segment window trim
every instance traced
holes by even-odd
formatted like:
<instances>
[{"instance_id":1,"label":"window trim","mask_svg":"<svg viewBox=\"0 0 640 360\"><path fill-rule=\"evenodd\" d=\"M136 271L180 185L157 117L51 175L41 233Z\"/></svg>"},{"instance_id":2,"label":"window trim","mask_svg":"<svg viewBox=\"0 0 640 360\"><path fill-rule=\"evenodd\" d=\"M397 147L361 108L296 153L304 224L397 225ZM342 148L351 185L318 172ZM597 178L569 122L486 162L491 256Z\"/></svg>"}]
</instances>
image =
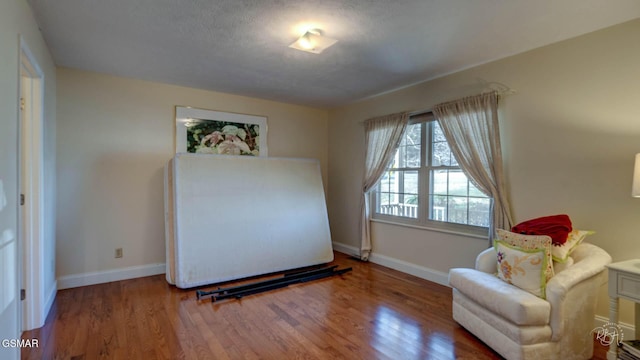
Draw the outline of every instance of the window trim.
<instances>
[{"instance_id":1,"label":"window trim","mask_svg":"<svg viewBox=\"0 0 640 360\"><path fill-rule=\"evenodd\" d=\"M371 218L372 223L373 222L392 225L423 230L433 231L438 232L469 237L481 239L485 241L487 240L488 233L488 229L480 227L477 229L469 229L465 227L474 227L469 225L450 223L442 223L449 225L457 225L464 226L464 229L457 229L457 226L447 227L428 226L423 224L416 225L397 221L394 219L389 220L378 217L379 218Z\"/></svg>"},{"instance_id":2,"label":"window trim","mask_svg":"<svg viewBox=\"0 0 640 360\"><path fill-rule=\"evenodd\" d=\"M409 120L408 126L414 125L420 123L425 123L421 128L421 162L419 168L395 168L392 170L401 171L418 171L419 176L418 187L418 198L420 204L425 204L422 209L417 218L404 217L378 213L376 210L379 202L381 194L377 191L369 192L371 220L376 222L421 229L455 234L460 235L480 238L486 240L488 235L489 227L485 227L434 220L429 220L430 203L431 201L429 187L431 179L431 171L439 169L447 170L450 169L456 170L458 169L463 170L458 166L430 166L427 164L432 164L432 152L429 148L431 145L432 133L432 126L424 126L431 122L437 121L431 112L429 112L412 115ZM491 202L494 199L489 198ZM388 168L385 172L389 172Z\"/></svg>"}]
</instances>

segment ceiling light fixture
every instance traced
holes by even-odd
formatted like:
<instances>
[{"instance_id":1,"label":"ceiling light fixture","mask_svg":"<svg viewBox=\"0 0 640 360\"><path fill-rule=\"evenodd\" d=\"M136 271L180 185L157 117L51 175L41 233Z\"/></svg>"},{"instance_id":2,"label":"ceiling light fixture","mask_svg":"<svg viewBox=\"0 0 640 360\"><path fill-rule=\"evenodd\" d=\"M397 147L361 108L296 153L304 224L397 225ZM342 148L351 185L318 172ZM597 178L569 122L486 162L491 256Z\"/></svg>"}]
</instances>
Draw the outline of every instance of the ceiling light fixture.
<instances>
[{"instance_id":1,"label":"ceiling light fixture","mask_svg":"<svg viewBox=\"0 0 640 360\"><path fill-rule=\"evenodd\" d=\"M337 40L326 37L322 35L322 32L318 29L312 29L307 31L299 38L288 47L303 51L312 53L319 54L329 47L335 44Z\"/></svg>"}]
</instances>

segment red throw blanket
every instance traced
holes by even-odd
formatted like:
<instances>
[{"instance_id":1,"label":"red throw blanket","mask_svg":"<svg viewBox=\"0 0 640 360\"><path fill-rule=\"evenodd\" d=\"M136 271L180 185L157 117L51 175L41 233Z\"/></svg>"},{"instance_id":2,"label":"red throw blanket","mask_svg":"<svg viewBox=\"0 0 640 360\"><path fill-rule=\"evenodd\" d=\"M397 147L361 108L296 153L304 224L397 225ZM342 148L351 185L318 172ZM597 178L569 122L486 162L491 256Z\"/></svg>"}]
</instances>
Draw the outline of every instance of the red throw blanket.
<instances>
[{"instance_id":1,"label":"red throw blanket","mask_svg":"<svg viewBox=\"0 0 640 360\"><path fill-rule=\"evenodd\" d=\"M537 218L525 221L514 226L511 230L511 232L529 235L547 235L551 237L553 245L561 245L565 243L569 234L572 230L572 226L571 221L568 215L563 214L561 215L556 215Z\"/></svg>"}]
</instances>

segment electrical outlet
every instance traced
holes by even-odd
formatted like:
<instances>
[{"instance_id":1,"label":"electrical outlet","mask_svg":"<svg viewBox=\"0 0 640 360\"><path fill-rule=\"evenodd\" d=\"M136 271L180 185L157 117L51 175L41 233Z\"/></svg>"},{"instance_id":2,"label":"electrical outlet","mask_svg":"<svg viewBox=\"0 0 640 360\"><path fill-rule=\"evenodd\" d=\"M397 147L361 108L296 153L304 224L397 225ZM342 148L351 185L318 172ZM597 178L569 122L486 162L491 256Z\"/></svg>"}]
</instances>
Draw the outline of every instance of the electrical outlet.
<instances>
[{"instance_id":1,"label":"electrical outlet","mask_svg":"<svg viewBox=\"0 0 640 360\"><path fill-rule=\"evenodd\" d=\"M122 258L123 256L123 248L116 248L115 251L115 258Z\"/></svg>"}]
</instances>

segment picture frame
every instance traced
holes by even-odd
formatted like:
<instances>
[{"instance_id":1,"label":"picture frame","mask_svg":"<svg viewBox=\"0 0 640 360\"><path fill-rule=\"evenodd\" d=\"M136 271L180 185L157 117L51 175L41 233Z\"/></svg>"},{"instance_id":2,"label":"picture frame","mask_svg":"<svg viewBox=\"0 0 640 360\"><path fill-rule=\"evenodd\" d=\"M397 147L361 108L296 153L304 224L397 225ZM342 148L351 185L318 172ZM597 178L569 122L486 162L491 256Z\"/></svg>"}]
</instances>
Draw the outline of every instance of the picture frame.
<instances>
[{"instance_id":1,"label":"picture frame","mask_svg":"<svg viewBox=\"0 0 640 360\"><path fill-rule=\"evenodd\" d=\"M175 153L196 153L218 155L268 156L267 139L267 118L262 116L234 113L180 106L176 106L176 112Z\"/></svg>"}]
</instances>

